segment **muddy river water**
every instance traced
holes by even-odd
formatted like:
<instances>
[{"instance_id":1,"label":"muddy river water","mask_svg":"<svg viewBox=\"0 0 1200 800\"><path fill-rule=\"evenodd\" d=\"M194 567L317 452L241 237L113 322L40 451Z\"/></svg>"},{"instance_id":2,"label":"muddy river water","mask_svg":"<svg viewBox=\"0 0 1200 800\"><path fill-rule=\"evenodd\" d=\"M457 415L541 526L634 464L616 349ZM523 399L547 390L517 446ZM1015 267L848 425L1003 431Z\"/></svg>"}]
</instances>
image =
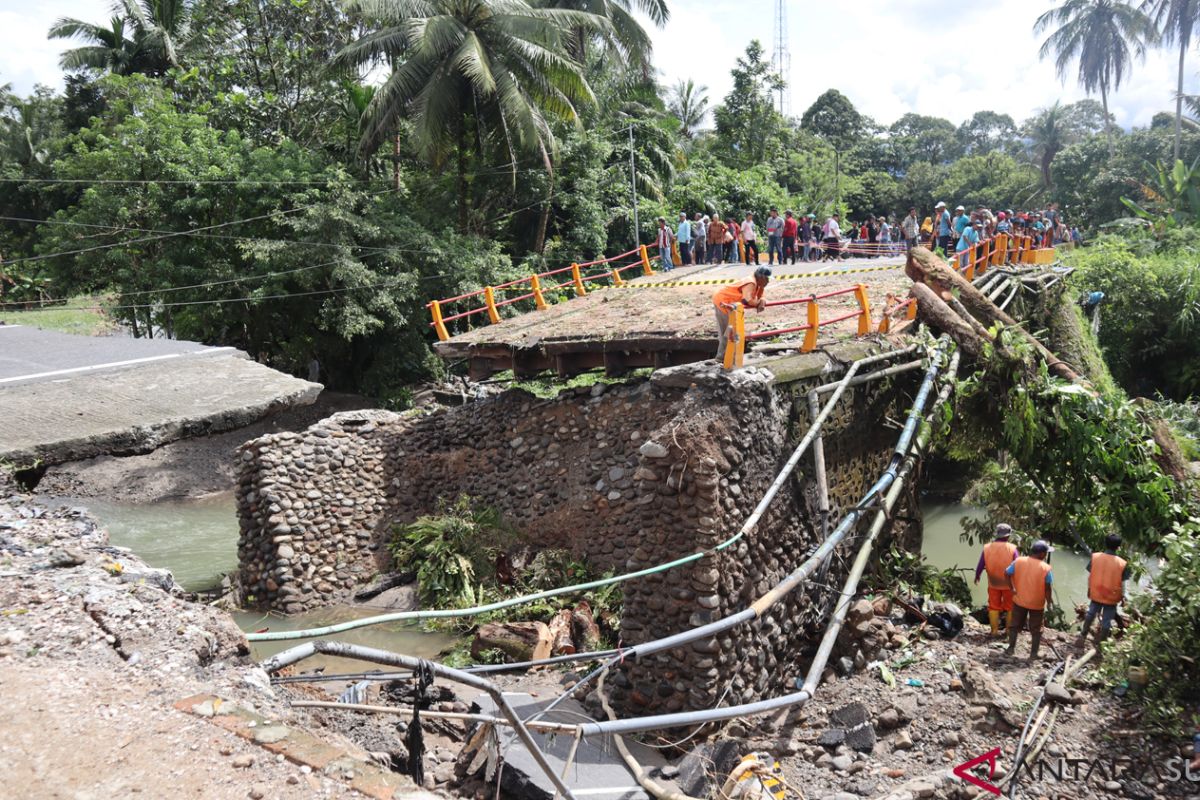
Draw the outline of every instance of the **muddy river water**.
<instances>
[{"instance_id":1,"label":"muddy river water","mask_svg":"<svg viewBox=\"0 0 1200 800\"><path fill-rule=\"evenodd\" d=\"M109 530L112 543L132 550L153 566L169 569L185 589L196 591L217 587L222 575L236 570L238 529L232 493L225 493L198 500L166 501L145 505L123 505L91 500L45 499L85 507ZM970 583L980 550L959 540L962 517L981 515L981 510L959 503L924 503L925 535L923 551L929 563L940 568L961 568ZM337 637L343 640L430 658L454 644L452 635L426 632L413 625L397 623L357 630ZM247 612L234 615L243 630L288 630L331 624L379 612L359 607L334 607L288 618ZM1059 548L1052 556L1056 598L1061 605L1086 601L1085 557ZM265 657L293 643L263 643L254 648L257 657ZM971 589L977 605L986 601L986 581Z\"/></svg>"}]
</instances>

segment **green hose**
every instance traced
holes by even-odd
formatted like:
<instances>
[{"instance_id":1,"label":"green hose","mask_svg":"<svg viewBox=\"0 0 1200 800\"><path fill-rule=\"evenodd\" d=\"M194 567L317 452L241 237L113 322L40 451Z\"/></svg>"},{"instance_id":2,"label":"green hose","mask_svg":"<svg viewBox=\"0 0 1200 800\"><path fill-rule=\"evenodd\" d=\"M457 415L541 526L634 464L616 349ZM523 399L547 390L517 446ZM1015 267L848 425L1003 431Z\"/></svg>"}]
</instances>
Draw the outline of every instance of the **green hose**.
<instances>
[{"instance_id":1,"label":"green hose","mask_svg":"<svg viewBox=\"0 0 1200 800\"><path fill-rule=\"evenodd\" d=\"M641 570L583 583L516 597L488 604L459 609L439 609L397 612L369 617L316 628L287 631L247 633L246 637L249 642L292 640L319 637L383 623L429 619L474 616L556 596L598 588L625 581L663 572L695 561L733 545L745 535L744 529L716 546L672 561Z\"/></svg>"}]
</instances>

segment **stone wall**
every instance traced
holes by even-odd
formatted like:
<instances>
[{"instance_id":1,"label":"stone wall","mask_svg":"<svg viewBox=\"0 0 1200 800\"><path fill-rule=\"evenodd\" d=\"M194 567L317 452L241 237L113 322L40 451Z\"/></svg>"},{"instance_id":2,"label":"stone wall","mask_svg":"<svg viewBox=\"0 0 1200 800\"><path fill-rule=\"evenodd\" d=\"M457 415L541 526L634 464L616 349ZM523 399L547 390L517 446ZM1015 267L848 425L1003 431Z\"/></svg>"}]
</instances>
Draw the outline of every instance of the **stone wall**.
<instances>
[{"instance_id":1,"label":"stone wall","mask_svg":"<svg viewBox=\"0 0 1200 800\"><path fill-rule=\"evenodd\" d=\"M383 412L340 414L300 434L275 434L245 445L239 489L241 584L260 603L290 613L335 600L384 566L384 543L392 524L435 510L439 500L467 494L494 508L535 544L569 548L601 567L630 572L712 547L732 535L752 511L809 423L806 391L841 375L845 363L866 353L862 344L845 344L819 352L760 361L760 367L725 374L709 363L658 370L651 380L628 386L572 391L546 402L519 391L429 416L403 417ZM797 591L763 619L715 638L623 666L610 682L615 702L632 712L672 711L747 701L777 692L798 675L853 556L848 544L804 591ZM732 547L684 567L626 583L622 635L631 644L683 630L739 611L800 564L822 538L811 459L808 455L752 535ZM823 430L834 521L861 496L886 466L894 441L919 372L850 389ZM917 515L911 497L897 516Z\"/></svg>"},{"instance_id":2,"label":"stone wall","mask_svg":"<svg viewBox=\"0 0 1200 800\"><path fill-rule=\"evenodd\" d=\"M536 546L568 548L601 568L622 569L640 524L636 472L645 436L669 420L683 391L642 382L632 386L597 386L571 391L549 402L520 391L427 416L403 416L382 411L341 413L301 432L268 435L243 445L238 490L240 584L244 602L291 613L334 602L387 566L385 546L393 524L435 511L439 502L465 494L494 509Z\"/></svg>"},{"instance_id":3,"label":"stone wall","mask_svg":"<svg viewBox=\"0 0 1200 800\"><path fill-rule=\"evenodd\" d=\"M631 553L627 568L638 569L718 544L734 534L756 506L809 424L807 391L836 379L842 371L838 362L820 353L767 363L770 371L688 394L674 420L652 437L666 449L642 455L639 490L644 509L641 546ZM652 656L642 663L626 663L611 681L613 701L635 714L699 709L751 701L786 691L805 668L857 548L851 542L837 549L827 572L819 572L804 591L797 590L758 621L713 638ZM745 608L803 562L823 538L811 457L807 455L751 535L724 551L674 571L633 582L626 590L622 632L630 645L717 620ZM822 430L834 524L868 489L887 466L898 431L887 422L904 418L917 372L849 389ZM920 524L892 532L905 537L907 547L920 547ZM914 496L909 496L896 516L915 518L918 513ZM861 356L853 345L831 350L839 360ZM677 378L665 372L655 379L673 383Z\"/></svg>"}]
</instances>

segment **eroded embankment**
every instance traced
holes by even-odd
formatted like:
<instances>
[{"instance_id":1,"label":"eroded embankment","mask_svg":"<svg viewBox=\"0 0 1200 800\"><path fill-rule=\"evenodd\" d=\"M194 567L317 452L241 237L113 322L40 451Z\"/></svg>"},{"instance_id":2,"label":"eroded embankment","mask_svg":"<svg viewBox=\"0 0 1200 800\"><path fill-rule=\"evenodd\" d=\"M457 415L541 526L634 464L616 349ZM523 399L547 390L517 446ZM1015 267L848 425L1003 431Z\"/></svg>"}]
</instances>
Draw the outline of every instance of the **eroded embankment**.
<instances>
[{"instance_id":1,"label":"eroded embankment","mask_svg":"<svg viewBox=\"0 0 1200 800\"><path fill-rule=\"evenodd\" d=\"M133 554L108 545L106 532L79 511L39 507L0 474L0 702L5 710L0 723L0 764L4 764L5 784L13 797L83 797L176 796L216 798L338 796L349 791L343 771L323 773L304 762L303 752L278 756L255 745L255 729L248 727L251 715L281 735L276 748L304 738L293 729L282 727L293 715L269 686L267 676L250 661L245 638L227 614L186 598L163 571L150 568ZM175 703L196 696L216 695L226 701L218 711L201 707L199 716L178 710ZM365 772L379 772L360 748L344 745L329 750ZM391 775L394 787L412 786L404 777Z\"/></svg>"}]
</instances>

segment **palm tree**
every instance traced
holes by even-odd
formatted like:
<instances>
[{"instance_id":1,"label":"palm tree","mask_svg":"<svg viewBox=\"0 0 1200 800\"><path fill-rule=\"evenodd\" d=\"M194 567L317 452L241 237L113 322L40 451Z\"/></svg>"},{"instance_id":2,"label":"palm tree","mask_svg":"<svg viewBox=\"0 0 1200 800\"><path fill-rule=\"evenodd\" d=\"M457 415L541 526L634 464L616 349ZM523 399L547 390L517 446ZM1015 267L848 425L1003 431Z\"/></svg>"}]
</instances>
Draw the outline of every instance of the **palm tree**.
<instances>
[{"instance_id":1,"label":"palm tree","mask_svg":"<svg viewBox=\"0 0 1200 800\"><path fill-rule=\"evenodd\" d=\"M698 86L689 78L687 81L679 80L671 92L672 96L669 102L669 109L681 122L680 132L685 138L692 139L708 114L708 99L706 94L708 87L702 85Z\"/></svg>"},{"instance_id":2,"label":"palm tree","mask_svg":"<svg viewBox=\"0 0 1200 800\"><path fill-rule=\"evenodd\" d=\"M1049 188L1051 184L1051 164L1055 156L1071 142L1072 128L1069 112L1057 100L1053 106L1043 109L1026 123L1024 134L1032 141L1033 150L1039 161L1044 187Z\"/></svg>"},{"instance_id":3,"label":"palm tree","mask_svg":"<svg viewBox=\"0 0 1200 800\"><path fill-rule=\"evenodd\" d=\"M1179 160L1180 154L1182 119L1182 109L1184 97L1183 87L1185 70L1185 58L1197 25L1200 21L1200 0L1144 0L1142 7L1151 17L1161 33L1163 42L1167 44L1178 43L1180 48L1177 78L1176 107L1176 118L1174 138L1174 159Z\"/></svg>"},{"instance_id":4,"label":"palm tree","mask_svg":"<svg viewBox=\"0 0 1200 800\"><path fill-rule=\"evenodd\" d=\"M93 70L125 75L139 73L160 77L171 67L179 65L179 50L190 39L192 8L186 0L117 0L113 7L113 15L107 27L72 18L61 18L49 29L48 38L80 39L88 44L63 52L59 65L65 70Z\"/></svg>"},{"instance_id":5,"label":"palm tree","mask_svg":"<svg viewBox=\"0 0 1200 800\"><path fill-rule=\"evenodd\" d=\"M1110 155L1112 151L1112 126L1108 108L1108 93L1119 89L1122 81L1129 72L1132 58L1144 59L1147 45L1157 41L1158 32L1149 17L1123 0L1065 0L1062 6L1041 14L1034 26L1034 33L1040 33L1053 26L1057 27L1041 46L1039 56L1043 59L1056 54L1056 70L1060 79L1064 79L1071 63L1078 59L1078 81L1089 95L1099 90L1104 111L1104 119Z\"/></svg>"},{"instance_id":6,"label":"palm tree","mask_svg":"<svg viewBox=\"0 0 1200 800\"><path fill-rule=\"evenodd\" d=\"M531 4L543 8L557 8L587 13L607 20L611 28L599 34L600 41L622 63L633 66L645 76L650 74L652 45L649 36L633 15L633 3L629 0L531 0ZM657 28L662 28L669 19L670 15L666 0L637 0L637 9L644 13ZM572 30L568 42L568 51L579 64L587 64L587 42L595 33L580 29Z\"/></svg>"},{"instance_id":7,"label":"palm tree","mask_svg":"<svg viewBox=\"0 0 1200 800\"><path fill-rule=\"evenodd\" d=\"M357 0L351 6L373 30L342 50L335 62L355 68L389 61L396 66L368 104L363 120L360 149L365 155L375 151L394 131L402 118L411 117L415 138L423 154L437 167L455 152L459 227L467 226L467 159L470 146L478 156L491 147L499 150L515 172L519 153L539 156L550 172L555 143L550 120L577 122L576 104L595 99L579 65L564 53L563 43L570 30L607 32L611 27L604 19L579 11L531 8L524 0Z\"/></svg>"}]
</instances>

